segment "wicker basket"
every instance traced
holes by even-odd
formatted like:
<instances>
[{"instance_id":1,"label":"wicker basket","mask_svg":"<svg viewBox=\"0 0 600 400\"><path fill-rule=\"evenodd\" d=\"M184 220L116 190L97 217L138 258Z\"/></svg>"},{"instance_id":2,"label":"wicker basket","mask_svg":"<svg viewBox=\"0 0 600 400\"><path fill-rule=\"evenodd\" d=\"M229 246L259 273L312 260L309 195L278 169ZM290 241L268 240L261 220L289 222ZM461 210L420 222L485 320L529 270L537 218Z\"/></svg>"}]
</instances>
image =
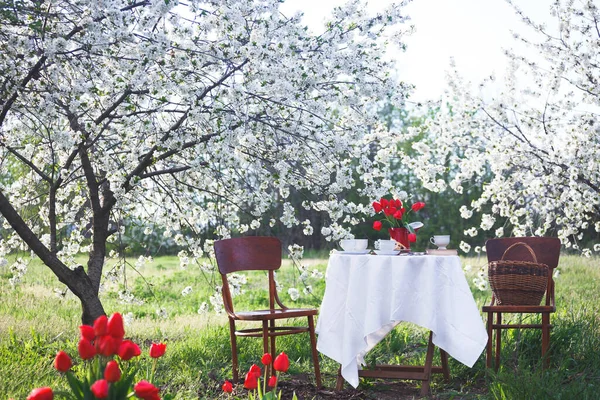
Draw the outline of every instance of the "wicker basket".
<instances>
[{"instance_id":1,"label":"wicker basket","mask_svg":"<svg viewBox=\"0 0 600 400\"><path fill-rule=\"evenodd\" d=\"M537 258L532 248L524 242L517 242L507 248L503 254L501 260L488 263L488 274L490 285L498 305L539 305L546 291L548 282L548 266L537 262ZM532 256L533 262L512 260L505 260L507 253L516 246L523 246L527 248Z\"/></svg>"}]
</instances>

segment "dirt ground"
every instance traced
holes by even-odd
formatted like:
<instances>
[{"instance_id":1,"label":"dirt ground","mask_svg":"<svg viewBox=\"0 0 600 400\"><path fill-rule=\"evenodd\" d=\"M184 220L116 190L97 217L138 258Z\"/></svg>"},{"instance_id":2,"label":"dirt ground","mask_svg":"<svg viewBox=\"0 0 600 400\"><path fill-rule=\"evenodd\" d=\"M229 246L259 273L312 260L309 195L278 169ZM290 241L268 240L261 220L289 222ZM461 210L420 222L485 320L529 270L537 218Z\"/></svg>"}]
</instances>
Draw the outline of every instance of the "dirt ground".
<instances>
[{"instance_id":1,"label":"dirt ground","mask_svg":"<svg viewBox=\"0 0 600 400\"><path fill-rule=\"evenodd\" d=\"M313 377L302 374L292 375L287 375L278 384L282 400L291 400L294 393L296 393L298 400L408 400L422 399L437 400L447 399L460 400L473 399L486 392L485 385L478 387L470 387L468 394L462 394L459 387L452 384L440 386L434 384L431 389L429 397L420 397L420 385L419 381L379 380L363 380L360 386L355 389L345 382L342 391L335 391L335 376L324 376L326 386L318 391L312 381ZM234 395L243 398L247 397L247 392L240 383L234 386ZM219 392L222 383L216 379L210 386L210 390Z\"/></svg>"},{"instance_id":2,"label":"dirt ground","mask_svg":"<svg viewBox=\"0 0 600 400\"><path fill-rule=\"evenodd\" d=\"M335 387L328 387L317 390L307 377L300 375L295 375L279 382L279 387L282 392L281 399L291 399L294 392L295 392L299 400L310 400L314 399L333 400L369 400L373 399L382 400L387 400L430 399L441 399L441 397L437 397L434 388L430 391L430 397L420 397L420 384L416 381L380 380L369 380L367 385L363 389L361 385L356 389L352 388L349 384L345 383L343 391L335 391ZM461 396L453 395L452 399L461 399Z\"/></svg>"}]
</instances>

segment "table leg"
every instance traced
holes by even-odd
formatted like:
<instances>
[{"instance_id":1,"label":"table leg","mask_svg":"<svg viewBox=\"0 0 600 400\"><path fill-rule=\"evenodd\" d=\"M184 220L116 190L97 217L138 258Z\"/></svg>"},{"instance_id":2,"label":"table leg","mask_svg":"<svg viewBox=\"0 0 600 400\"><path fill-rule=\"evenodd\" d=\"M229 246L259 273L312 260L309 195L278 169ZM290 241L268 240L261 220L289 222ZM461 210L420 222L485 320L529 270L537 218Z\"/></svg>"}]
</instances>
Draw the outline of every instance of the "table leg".
<instances>
[{"instance_id":1,"label":"table leg","mask_svg":"<svg viewBox=\"0 0 600 400\"><path fill-rule=\"evenodd\" d=\"M377 365L372 368L359 370L358 375L363 378L394 379L418 380L422 381L421 396L429 396L430 384L432 374L437 373L443 373L445 381L449 381L448 355L444 350L440 349L441 366L433 366L433 358L435 347L432 340L433 333L430 332L427 349L425 365L421 366L407 365ZM336 382L336 391L343 390L344 379L341 374L341 365L338 370Z\"/></svg>"},{"instance_id":2,"label":"table leg","mask_svg":"<svg viewBox=\"0 0 600 400\"><path fill-rule=\"evenodd\" d=\"M422 396L426 396L429 394L431 375L432 362L433 360L434 346L432 342L432 332L430 331L427 351L425 364L424 369L424 373L421 391L420 394Z\"/></svg>"},{"instance_id":3,"label":"table leg","mask_svg":"<svg viewBox=\"0 0 600 400\"><path fill-rule=\"evenodd\" d=\"M450 381L450 377L448 363L448 356L446 352L444 350L440 348L440 355L442 367L443 374L445 382L449 382Z\"/></svg>"},{"instance_id":4,"label":"table leg","mask_svg":"<svg viewBox=\"0 0 600 400\"><path fill-rule=\"evenodd\" d=\"M341 364L338 370L336 381L336 391L339 391L343 389L344 378L342 377L341 370Z\"/></svg>"}]
</instances>

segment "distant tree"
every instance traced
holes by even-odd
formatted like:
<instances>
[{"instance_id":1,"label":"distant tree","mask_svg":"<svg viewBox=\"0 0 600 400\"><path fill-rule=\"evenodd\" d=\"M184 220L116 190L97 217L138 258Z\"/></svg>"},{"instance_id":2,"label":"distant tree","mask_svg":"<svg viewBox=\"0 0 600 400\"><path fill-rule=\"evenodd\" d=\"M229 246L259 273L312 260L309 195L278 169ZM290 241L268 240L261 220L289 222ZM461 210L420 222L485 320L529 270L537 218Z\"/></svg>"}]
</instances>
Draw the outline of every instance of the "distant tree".
<instances>
[{"instance_id":1,"label":"distant tree","mask_svg":"<svg viewBox=\"0 0 600 400\"><path fill-rule=\"evenodd\" d=\"M426 188L440 192L448 186L441 178L448 168L458 170L449 185L457 193L464 193L475 180L483 188L477 199L462 209L463 216L469 218L476 212L488 208L474 224L473 234L481 230L491 236L556 234L565 246L580 249L585 255L600 251L600 136L599 108L600 104L600 54L598 50L600 13L595 1L555 1L549 10L556 19L556 32L534 22L509 1L523 21L534 33L531 37L514 36L531 49L525 56L508 51L507 55L511 69L501 94L486 99L474 94L458 75L454 74L448 99L452 108L441 111L426 126L436 143L416 147L418 154L410 158Z\"/></svg>"},{"instance_id":2,"label":"distant tree","mask_svg":"<svg viewBox=\"0 0 600 400\"><path fill-rule=\"evenodd\" d=\"M0 240L0 262L14 249L31 249L82 302L84 323L90 323L104 311L98 295L111 242L118 241L128 223L144 224L148 236L155 227L185 250L182 259L200 257L213 251L211 243L201 241L200 231L222 238L241 231L240 210L254 217L247 228L258 229L267 210L281 210L266 220L277 219L287 226L301 225L290 198L291 189L311 194L300 205L328 214L329 222L323 233L334 240L347 234L343 216L364 210L340 197L341 191L360 183L362 196L377 197L391 190L391 183L380 179L388 174L388 162L398 137L378 127L378 117L372 102L388 97L399 107L409 89L390 78L393 64L386 60L384 34L404 20L396 5L370 17L358 0L337 8L318 36L309 33L297 14L289 19L279 11L280 0L218 1L121 0L109 2L91 0L27 1L0 1L0 171L19 163L20 172L0 179L0 211L5 229ZM81 251L90 254L86 267L76 265L74 256ZM362 151L368 145L379 149L374 158Z\"/></svg>"}]
</instances>

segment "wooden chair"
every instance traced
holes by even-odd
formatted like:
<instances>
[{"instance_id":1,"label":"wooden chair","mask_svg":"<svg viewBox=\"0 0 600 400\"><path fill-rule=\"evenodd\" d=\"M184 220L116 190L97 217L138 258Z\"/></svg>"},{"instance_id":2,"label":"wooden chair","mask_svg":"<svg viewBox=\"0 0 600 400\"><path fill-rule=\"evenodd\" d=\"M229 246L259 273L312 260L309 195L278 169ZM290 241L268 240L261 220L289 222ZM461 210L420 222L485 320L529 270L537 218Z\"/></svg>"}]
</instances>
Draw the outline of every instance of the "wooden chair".
<instances>
[{"instance_id":1,"label":"wooden chair","mask_svg":"<svg viewBox=\"0 0 600 400\"><path fill-rule=\"evenodd\" d=\"M252 337L262 337L264 353L270 353L274 359L276 355L275 339L278 336L308 332L310 336L311 348L317 388L321 388L321 380L314 325L314 316L318 314L318 309L294 308L287 308L280 300L277 293L274 272L280 268L282 257L281 242L275 237L244 237L217 241L214 245L217 264L222 277L223 285L222 292L224 304L229 320L232 359L233 381L238 382L237 336ZM235 311L227 278L227 274L251 270L261 270L268 271L269 303L269 309L248 311ZM308 322L308 327L287 326L276 326L275 321L281 319L298 318L307 316ZM262 326L258 328L236 330L236 321L250 321L261 322Z\"/></svg>"},{"instance_id":2,"label":"wooden chair","mask_svg":"<svg viewBox=\"0 0 600 400\"><path fill-rule=\"evenodd\" d=\"M548 282L544 300L541 305L498 305L493 294L490 305L482 307L482 311L487 314L487 324L488 340L486 352L486 366L491 369L493 352L492 345L492 334L495 330L496 341L495 356L495 371L499 369L501 344L501 329L529 329L536 328L542 330L542 349L543 367L548 368L549 360L546 355L549 347L551 326L550 321L550 314L556 311L553 275L554 268L558 265L560 250L560 242L558 238L538 237L517 237L512 238L491 239L486 242L486 249L488 262L501 260L506 249L515 243L523 242L530 246L535 253L539 263L545 264L549 267L548 276ZM502 324L502 313L537 313L541 314L542 324ZM531 255L525 246L517 246L510 250L507 259L512 260L531 261ZM497 318L494 324L494 314Z\"/></svg>"}]
</instances>

